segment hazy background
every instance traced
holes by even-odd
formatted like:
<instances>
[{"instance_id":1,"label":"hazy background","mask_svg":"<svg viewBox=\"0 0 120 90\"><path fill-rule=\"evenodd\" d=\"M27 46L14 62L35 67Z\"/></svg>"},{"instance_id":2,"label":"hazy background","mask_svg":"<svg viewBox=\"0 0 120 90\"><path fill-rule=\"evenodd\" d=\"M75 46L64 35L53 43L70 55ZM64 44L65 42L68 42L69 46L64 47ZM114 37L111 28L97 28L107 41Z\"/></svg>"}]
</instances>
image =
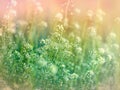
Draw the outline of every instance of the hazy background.
<instances>
[{"instance_id":1,"label":"hazy background","mask_svg":"<svg viewBox=\"0 0 120 90\"><path fill-rule=\"evenodd\" d=\"M120 14L120 12L119 7L120 9L119 3L120 5L120 0L72 0L73 2L73 6L78 8L82 11L80 12L83 12L90 9L96 10L95 9L100 7L100 8L104 9L104 11L113 15ZM43 8L45 12L49 11L49 13L56 11L62 8L64 8L64 3L68 0L36 0L38 1L42 4L41 5ZM18 2L16 10L18 11L18 15L23 15L32 10L30 9L33 9L32 4L33 4L32 0L17 0ZM2 17L3 13L5 13L7 10L7 8L5 8L9 5L10 1L11 0L0 0L0 14Z\"/></svg>"}]
</instances>

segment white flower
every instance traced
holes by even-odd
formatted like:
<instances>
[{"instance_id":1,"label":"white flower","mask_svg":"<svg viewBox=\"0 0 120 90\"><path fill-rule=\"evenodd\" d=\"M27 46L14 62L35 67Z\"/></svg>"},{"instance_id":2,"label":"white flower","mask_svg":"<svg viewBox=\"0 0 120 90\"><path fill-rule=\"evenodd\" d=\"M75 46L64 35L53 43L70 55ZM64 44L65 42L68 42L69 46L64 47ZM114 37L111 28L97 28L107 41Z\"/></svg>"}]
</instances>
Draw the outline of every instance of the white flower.
<instances>
[{"instance_id":1,"label":"white flower","mask_svg":"<svg viewBox=\"0 0 120 90\"><path fill-rule=\"evenodd\" d=\"M43 67L47 65L47 60L46 62L44 58L39 58L41 59L37 62L42 66L43 66Z\"/></svg>"},{"instance_id":2,"label":"white flower","mask_svg":"<svg viewBox=\"0 0 120 90\"><path fill-rule=\"evenodd\" d=\"M66 67L63 63L62 66L64 69Z\"/></svg>"},{"instance_id":3,"label":"white flower","mask_svg":"<svg viewBox=\"0 0 120 90\"><path fill-rule=\"evenodd\" d=\"M70 78L75 79L76 79L80 76L78 74L74 73L72 74L71 74Z\"/></svg>"},{"instance_id":4,"label":"white flower","mask_svg":"<svg viewBox=\"0 0 120 90\"><path fill-rule=\"evenodd\" d=\"M8 29L7 28L8 32L13 33L17 32L16 31L16 27L15 23L11 23Z\"/></svg>"},{"instance_id":5,"label":"white flower","mask_svg":"<svg viewBox=\"0 0 120 90\"><path fill-rule=\"evenodd\" d=\"M96 27L92 26L87 29L90 30L90 35L92 36L96 36Z\"/></svg>"},{"instance_id":6,"label":"white flower","mask_svg":"<svg viewBox=\"0 0 120 90\"><path fill-rule=\"evenodd\" d=\"M93 70L89 70L88 73L90 76L93 76L94 74Z\"/></svg>"},{"instance_id":7,"label":"white flower","mask_svg":"<svg viewBox=\"0 0 120 90\"><path fill-rule=\"evenodd\" d=\"M81 42L81 38L77 36L76 39L76 40L78 43Z\"/></svg>"},{"instance_id":8,"label":"white flower","mask_svg":"<svg viewBox=\"0 0 120 90\"><path fill-rule=\"evenodd\" d=\"M53 73L51 74L56 74L58 70L57 66L52 64L49 68L51 69L49 70Z\"/></svg>"},{"instance_id":9,"label":"white flower","mask_svg":"<svg viewBox=\"0 0 120 90\"><path fill-rule=\"evenodd\" d=\"M42 13L44 11L42 7L40 2L36 0L32 0L36 7L38 11L38 12Z\"/></svg>"},{"instance_id":10,"label":"white flower","mask_svg":"<svg viewBox=\"0 0 120 90\"><path fill-rule=\"evenodd\" d=\"M106 15L104 11L100 9L98 9L96 13L97 20L100 22L102 22L103 21L103 17Z\"/></svg>"},{"instance_id":11,"label":"white flower","mask_svg":"<svg viewBox=\"0 0 120 90\"><path fill-rule=\"evenodd\" d=\"M78 30L80 29L80 27L79 23L74 23L74 27Z\"/></svg>"},{"instance_id":12,"label":"white flower","mask_svg":"<svg viewBox=\"0 0 120 90\"><path fill-rule=\"evenodd\" d=\"M48 27L48 26L47 22L43 21L39 24L41 24L41 26L46 27L44 28Z\"/></svg>"},{"instance_id":13,"label":"white flower","mask_svg":"<svg viewBox=\"0 0 120 90\"><path fill-rule=\"evenodd\" d=\"M16 16L16 10L12 9L10 9L9 12L11 16Z\"/></svg>"},{"instance_id":14,"label":"white flower","mask_svg":"<svg viewBox=\"0 0 120 90\"><path fill-rule=\"evenodd\" d=\"M116 38L116 34L112 32L110 34L111 39L112 38Z\"/></svg>"},{"instance_id":15,"label":"white flower","mask_svg":"<svg viewBox=\"0 0 120 90\"><path fill-rule=\"evenodd\" d=\"M97 65L97 61L96 60L92 60L91 62L93 65Z\"/></svg>"},{"instance_id":16,"label":"white flower","mask_svg":"<svg viewBox=\"0 0 120 90\"><path fill-rule=\"evenodd\" d=\"M103 16L107 14L101 9L98 9L97 12L97 14L103 15Z\"/></svg>"},{"instance_id":17,"label":"white flower","mask_svg":"<svg viewBox=\"0 0 120 90\"><path fill-rule=\"evenodd\" d=\"M91 19L93 17L94 13L92 10L88 10L87 12L87 16Z\"/></svg>"},{"instance_id":18,"label":"white flower","mask_svg":"<svg viewBox=\"0 0 120 90\"><path fill-rule=\"evenodd\" d=\"M120 24L120 17L116 17L114 21L118 24Z\"/></svg>"},{"instance_id":19,"label":"white flower","mask_svg":"<svg viewBox=\"0 0 120 90\"><path fill-rule=\"evenodd\" d=\"M41 6L37 6L37 10L40 12L43 12L44 11L42 7Z\"/></svg>"},{"instance_id":20,"label":"white flower","mask_svg":"<svg viewBox=\"0 0 120 90\"><path fill-rule=\"evenodd\" d=\"M63 14L59 12L60 13L57 13L55 17L58 21L62 21L63 19Z\"/></svg>"},{"instance_id":21,"label":"white flower","mask_svg":"<svg viewBox=\"0 0 120 90\"><path fill-rule=\"evenodd\" d=\"M12 7L13 5L15 7L17 5L17 1L15 0L11 0Z\"/></svg>"},{"instance_id":22,"label":"white flower","mask_svg":"<svg viewBox=\"0 0 120 90\"><path fill-rule=\"evenodd\" d=\"M28 24L28 22L24 20L18 20L18 23L22 26L24 26Z\"/></svg>"},{"instance_id":23,"label":"white flower","mask_svg":"<svg viewBox=\"0 0 120 90\"><path fill-rule=\"evenodd\" d=\"M111 61L112 60L112 56L110 55L108 55L108 59Z\"/></svg>"},{"instance_id":24,"label":"white flower","mask_svg":"<svg viewBox=\"0 0 120 90\"><path fill-rule=\"evenodd\" d=\"M80 14L81 10L80 12L80 9L76 8L75 9L74 11L78 14Z\"/></svg>"},{"instance_id":25,"label":"white flower","mask_svg":"<svg viewBox=\"0 0 120 90\"><path fill-rule=\"evenodd\" d=\"M9 20L10 19L10 15L6 14L2 17L6 20Z\"/></svg>"},{"instance_id":26,"label":"white flower","mask_svg":"<svg viewBox=\"0 0 120 90\"><path fill-rule=\"evenodd\" d=\"M100 64L104 64L105 63L105 59L102 57L101 56L98 60Z\"/></svg>"},{"instance_id":27,"label":"white flower","mask_svg":"<svg viewBox=\"0 0 120 90\"><path fill-rule=\"evenodd\" d=\"M100 48L98 49L101 54L104 54L105 52L104 48Z\"/></svg>"},{"instance_id":28,"label":"white flower","mask_svg":"<svg viewBox=\"0 0 120 90\"><path fill-rule=\"evenodd\" d=\"M81 53L82 52L82 48L80 47L79 47L76 49L78 53Z\"/></svg>"},{"instance_id":29,"label":"white flower","mask_svg":"<svg viewBox=\"0 0 120 90\"><path fill-rule=\"evenodd\" d=\"M57 27L58 31L59 31L63 32L64 30L64 26L62 25L57 25Z\"/></svg>"}]
</instances>

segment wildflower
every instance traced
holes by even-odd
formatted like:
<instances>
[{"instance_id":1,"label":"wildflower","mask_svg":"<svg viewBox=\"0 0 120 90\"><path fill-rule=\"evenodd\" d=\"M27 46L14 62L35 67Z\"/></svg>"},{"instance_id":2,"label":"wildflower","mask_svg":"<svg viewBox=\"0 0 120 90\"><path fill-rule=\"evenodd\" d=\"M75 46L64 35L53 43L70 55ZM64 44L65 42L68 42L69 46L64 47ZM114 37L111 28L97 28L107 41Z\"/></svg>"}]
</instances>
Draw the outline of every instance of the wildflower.
<instances>
[{"instance_id":1,"label":"wildflower","mask_svg":"<svg viewBox=\"0 0 120 90\"><path fill-rule=\"evenodd\" d=\"M44 28L48 27L48 26L47 22L43 21L41 22L41 26L46 27Z\"/></svg>"},{"instance_id":2,"label":"wildflower","mask_svg":"<svg viewBox=\"0 0 120 90\"><path fill-rule=\"evenodd\" d=\"M80 76L78 74L74 73L72 74L71 74L70 78L72 79L76 79Z\"/></svg>"},{"instance_id":3,"label":"wildflower","mask_svg":"<svg viewBox=\"0 0 120 90\"><path fill-rule=\"evenodd\" d=\"M46 62L44 58L40 58L38 62L42 67L46 66L47 64L47 60Z\"/></svg>"},{"instance_id":4,"label":"wildflower","mask_svg":"<svg viewBox=\"0 0 120 90\"><path fill-rule=\"evenodd\" d=\"M8 20L10 19L10 15L6 14L3 16L3 19Z\"/></svg>"},{"instance_id":5,"label":"wildflower","mask_svg":"<svg viewBox=\"0 0 120 90\"><path fill-rule=\"evenodd\" d=\"M43 39L39 42L45 44L47 42Z\"/></svg>"},{"instance_id":6,"label":"wildflower","mask_svg":"<svg viewBox=\"0 0 120 90\"><path fill-rule=\"evenodd\" d=\"M23 20L18 20L18 24L20 24L22 26L26 26L28 24L27 21Z\"/></svg>"},{"instance_id":7,"label":"wildflower","mask_svg":"<svg viewBox=\"0 0 120 90\"><path fill-rule=\"evenodd\" d=\"M82 48L80 47L79 47L75 50L77 50L77 53L81 53L82 52Z\"/></svg>"},{"instance_id":8,"label":"wildflower","mask_svg":"<svg viewBox=\"0 0 120 90\"><path fill-rule=\"evenodd\" d=\"M102 9L98 9L97 12L97 14L103 15L107 15L106 14Z\"/></svg>"},{"instance_id":9,"label":"wildflower","mask_svg":"<svg viewBox=\"0 0 120 90\"><path fill-rule=\"evenodd\" d=\"M97 63L97 61L95 60L93 60L91 61L92 65L96 65Z\"/></svg>"},{"instance_id":10,"label":"wildflower","mask_svg":"<svg viewBox=\"0 0 120 90\"><path fill-rule=\"evenodd\" d=\"M99 22L102 22L103 20L104 15L105 17L105 12L103 10L99 9L98 9L96 13L96 16Z\"/></svg>"},{"instance_id":11,"label":"wildflower","mask_svg":"<svg viewBox=\"0 0 120 90\"><path fill-rule=\"evenodd\" d=\"M63 19L63 14L61 13L57 13L55 17L58 21L62 21Z\"/></svg>"},{"instance_id":12,"label":"wildflower","mask_svg":"<svg viewBox=\"0 0 120 90\"><path fill-rule=\"evenodd\" d=\"M75 9L74 11L78 14L80 14L81 10L80 12L80 9L76 8Z\"/></svg>"},{"instance_id":13,"label":"wildflower","mask_svg":"<svg viewBox=\"0 0 120 90\"><path fill-rule=\"evenodd\" d=\"M108 59L111 61L112 60L112 56L110 55L108 55Z\"/></svg>"},{"instance_id":14,"label":"wildflower","mask_svg":"<svg viewBox=\"0 0 120 90\"><path fill-rule=\"evenodd\" d=\"M32 0L36 7L39 13L40 11L40 13L43 12L43 9L40 3L41 2L35 1L37 0Z\"/></svg>"},{"instance_id":15,"label":"wildflower","mask_svg":"<svg viewBox=\"0 0 120 90\"><path fill-rule=\"evenodd\" d=\"M58 70L57 66L52 64L49 68L50 68L50 71L54 74L56 74Z\"/></svg>"},{"instance_id":16,"label":"wildflower","mask_svg":"<svg viewBox=\"0 0 120 90\"><path fill-rule=\"evenodd\" d=\"M93 26L89 27L88 30L90 30L90 35L92 36L96 36L96 28Z\"/></svg>"},{"instance_id":17,"label":"wildflower","mask_svg":"<svg viewBox=\"0 0 120 90\"><path fill-rule=\"evenodd\" d=\"M32 50L33 50L33 46L31 44L27 43L24 45L24 48L29 51Z\"/></svg>"},{"instance_id":18,"label":"wildflower","mask_svg":"<svg viewBox=\"0 0 120 90\"><path fill-rule=\"evenodd\" d=\"M62 64L62 67L65 68L65 66L66 65Z\"/></svg>"},{"instance_id":19,"label":"wildflower","mask_svg":"<svg viewBox=\"0 0 120 90\"><path fill-rule=\"evenodd\" d=\"M76 40L78 43L81 42L81 38L77 36L76 39Z\"/></svg>"},{"instance_id":20,"label":"wildflower","mask_svg":"<svg viewBox=\"0 0 120 90\"><path fill-rule=\"evenodd\" d=\"M14 23L11 23L8 29L9 32L14 33L16 32L16 27Z\"/></svg>"},{"instance_id":21,"label":"wildflower","mask_svg":"<svg viewBox=\"0 0 120 90\"><path fill-rule=\"evenodd\" d=\"M104 48L100 48L98 49L101 54L104 54L105 52Z\"/></svg>"},{"instance_id":22,"label":"wildflower","mask_svg":"<svg viewBox=\"0 0 120 90\"><path fill-rule=\"evenodd\" d=\"M58 32L59 30L60 32L61 34L64 30L64 29L63 25L57 25Z\"/></svg>"},{"instance_id":23,"label":"wildflower","mask_svg":"<svg viewBox=\"0 0 120 90\"><path fill-rule=\"evenodd\" d=\"M43 8L40 6L37 7L37 8L39 12L43 12Z\"/></svg>"},{"instance_id":24,"label":"wildflower","mask_svg":"<svg viewBox=\"0 0 120 90\"><path fill-rule=\"evenodd\" d=\"M74 27L78 30L80 29L80 25L78 23L74 23Z\"/></svg>"},{"instance_id":25,"label":"wildflower","mask_svg":"<svg viewBox=\"0 0 120 90\"><path fill-rule=\"evenodd\" d=\"M12 7L13 5L15 7L17 5L17 1L15 0L11 0Z\"/></svg>"},{"instance_id":26,"label":"wildflower","mask_svg":"<svg viewBox=\"0 0 120 90\"><path fill-rule=\"evenodd\" d=\"M116 38L116 34L112 32L110 34L110 38Z\"/></svg>"},{"instance_id":27,"label":"wildflower","mask_svg":"<svg viewBox=\"0 0 120 90\"><path fill-rule=\"evenodd\" d=\"M120 24L120 17L116 17L114 21L118 24Z\"/></svg>"},{"instance_id":28,"label":"wildflower","mask_svg":"<svg viewBox=\"0 0 120 90\"><path fill-rule=\"evenodd\" d=\"M105 63L105 59L103 57L99 57L98 61L99 61L100 64L104 64Z\"/></svg>"},{"instance_id":29,"label":"wildflower","mask_svg":"<svg viewBox=\"0 0 120 90\"><path fill-rule=\"evenodd\" d=\"M92 10L88 10L87 15L91 20L94 14Z\"/></svg>"},{"instance_id":30,"label":"wildflower","mask_svg":"<svg viewBox=\"0 0 120 90\"><path fill-rule=\"evenodd\" d=\"M88 78L91 78L95 75L93 70L88 70L86 74L87 79Z\"/></svg>"},{"instance_id":31,"label":"wildflower","mask_svg":"<svg viewBox=\"0 0 120 90\"><path fill-rule=\"evenodd\" d=\"M16 16L16 10L12 9L11 10L10 8L9 13L11 16Z\"/></svg>"},{"instance_id":32,"label":"wildflower","mask_svg":"<svg viewBox=\"0 0 120 90\"><path fill-rule=\"evenodd\" d=\"M94 74L93 70L89 70L88 73L90 76L93 76Z\"/></svg>"},{"instance_id":33,"label":"wildflower","mask_svg":"<svg viewBox=\"0 0 120 90\"><path fill-rule=\"evenodd\" d=\"M9 31L14 34L14 33L17 31L13 28L7 30Z\"/></svg>"}]
</instances>

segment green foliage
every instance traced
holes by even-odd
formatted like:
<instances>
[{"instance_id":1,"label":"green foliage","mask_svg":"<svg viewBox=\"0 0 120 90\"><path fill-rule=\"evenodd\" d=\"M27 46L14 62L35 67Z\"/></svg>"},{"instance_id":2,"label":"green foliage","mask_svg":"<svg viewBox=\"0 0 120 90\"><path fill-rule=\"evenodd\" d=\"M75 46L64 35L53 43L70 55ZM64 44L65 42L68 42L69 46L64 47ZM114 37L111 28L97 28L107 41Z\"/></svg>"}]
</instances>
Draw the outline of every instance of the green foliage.
<instances>
[{"instance_id":1,"label":"green foliage","mask_svg":"<svg viewBox=\"0 0 120 90\"><path fill-rule=\"evenodd\" d=\"M14 34L4 33L4 34L0 39L1 50L0 57L1 58L0 63L0 75L7 83L11 87L16 90L18 88L24 87L28 87L28 86L33 90L33 89L52 90L69 90L73 89L78 90L96 90L99 83L106 82L109 78L113 77L114 78L116 68L117 58L118 60L119 47L118 43L116 41L116 37L114 33L110 33L107 38L103 40L101 36L97 34L97 32L91 30L87 32L87 37L84 39L78 36L77 37L74 33L70 33L66 37L64 28L62 25L58 25L55 32L52 33L48 38L44 39L37 39L40 40L40 41L37 47L33 46L35 45L24 38L26 37L21 38L18 33Z\"/></svg>"}]
</instances>

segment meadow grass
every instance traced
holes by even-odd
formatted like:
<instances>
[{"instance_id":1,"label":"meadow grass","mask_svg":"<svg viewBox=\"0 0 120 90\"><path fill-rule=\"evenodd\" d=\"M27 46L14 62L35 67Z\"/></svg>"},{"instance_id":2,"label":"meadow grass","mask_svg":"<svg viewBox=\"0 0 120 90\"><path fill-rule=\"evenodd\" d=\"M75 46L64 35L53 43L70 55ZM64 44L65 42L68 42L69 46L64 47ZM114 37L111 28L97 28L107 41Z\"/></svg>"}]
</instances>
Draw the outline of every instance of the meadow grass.
<instances>
[{"instance_id":1,"label":"meadow grass","mask_svg":"<svg viewBox=\"0 0 120 90\"><path fill-rule=\"evenodd\" d=\"M79 14L77 9L77 12L72 11L68 12L66 8L65 14L60 12L56 14L54 18L47 22L42 16L31 15L27 20L16 20L14 14L16 13L12 13L13 17L11 19L5 18L4 22L1 22L0 31L0 76L6 83L9 86L14 90L99 90L102 84L105 87L109 87L113 90L119 90L117 86L119 85L119 60L120 55L119 44L119 37L118 31L120 23L118 17L116 22L114 22L113 27L108 30L104 31L108 26L104 27L104 18L105 13L100 9L96 12L88 11L87 15L83 18ZM70 12L76 13L71 15ZM10 8L13 9L13 7ZM102 34L101 32L102 29Z\"/></svg>"}]
</instances>

